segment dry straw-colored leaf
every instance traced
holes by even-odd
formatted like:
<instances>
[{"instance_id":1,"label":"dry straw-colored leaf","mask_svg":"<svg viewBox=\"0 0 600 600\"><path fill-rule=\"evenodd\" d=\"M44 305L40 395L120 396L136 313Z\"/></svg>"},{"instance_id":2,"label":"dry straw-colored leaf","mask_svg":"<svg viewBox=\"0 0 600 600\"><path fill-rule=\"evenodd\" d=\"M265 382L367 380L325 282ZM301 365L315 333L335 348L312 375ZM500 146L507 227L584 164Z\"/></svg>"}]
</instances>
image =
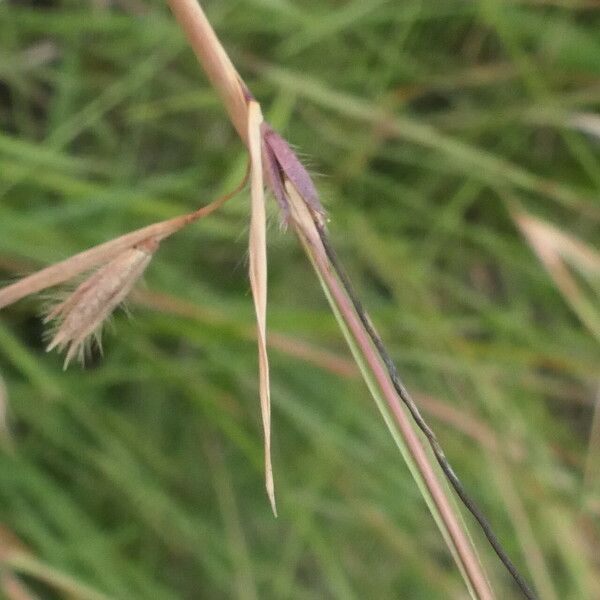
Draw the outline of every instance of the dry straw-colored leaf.
<instances>
[{"instance_id":1,"label":"dry straw-colored leaf","mask_svg":"<svg viewBox=\"0 0 600 600\"><path fill-rule=\"evenodd\" d=\"M29 590L16 576L9 572L2 572L0 575L0 588L2 591L6 600L39 600L39 597Z\"/></svg>"},{"instance_id":2,"label":"dry straw-colored leaf","mask_svg":"<svg viewBox=\"0 0 600 600\"><path fill-rule=\"evenodd\" d=\"M248 105L248 138L251 163L251 215L249 239L249 275L256 313L259 362L259 382L262 419L264 434L265 468L266 488L273 511L276 516L276 508L271 458L270 389L266 333L267 287L266 222L266 215L263 177L261 124L263 120L259 104L251 100Z\"/></svg>"},{"instance_id":3,"label":"dry straw-colored leaf","mask_svg":"<svg viewBox=\"0 0 600 600\"><path fill-rule=\"evenodd\" d=\"M600 253L585 243L573 236L564 232L557 227L521 211L512 215L531 247L550 276L558 289L574 311L594 336L600 339L600 313L597 307L597 302L590 301L590 295L577 280L571 270L575 270L594 287L600 283Z\"/></svg>"},{"instance_id":4,"label":"dry straw-colored leaf","mask_svg":"<svg viewBox=\"0 0 600 600\"><path fill-rule=\"evenodd\" d=\"M17 586L14 577L18 575L26 577L28 582L38 581L51 588L56 592L52 597L68 598L75 600L110 600L107 596L90 587L81 581L57 569L35 556L27 546L10 530L0 524L0 575L10 575L8 579L0 579L0 597L2 591L11 600L35 600L38 596L24 595L30 591L21 585ZM14 592L11 597L7 592Z\"/></svg>"},{"instance_id":5,"label":"dry straw-colored leaf","mask_svg":"<svg viewBox=\"0 0 600 600\"><path fill-rule=\"evenodd\" d=\"M579 112L571 115L567 123L573 128L597 139L600 139L600 115L593 113Z\"/></svg>"},{"instance_id":6,"label":"dry straw-colored leaf","mask_svg":"<svg viewBox=\"0 0 600 600\"><path fill-rule=\"evenodd\" d=\"M37 596L34 596L31 592L16 575L16 574L5 568L0 568L0 596L9 600L37 600ZM12 552L24 553L28 551L22 542L9 530L0 525L0 565L2 565Z\"/></svg>"}]
</instances>

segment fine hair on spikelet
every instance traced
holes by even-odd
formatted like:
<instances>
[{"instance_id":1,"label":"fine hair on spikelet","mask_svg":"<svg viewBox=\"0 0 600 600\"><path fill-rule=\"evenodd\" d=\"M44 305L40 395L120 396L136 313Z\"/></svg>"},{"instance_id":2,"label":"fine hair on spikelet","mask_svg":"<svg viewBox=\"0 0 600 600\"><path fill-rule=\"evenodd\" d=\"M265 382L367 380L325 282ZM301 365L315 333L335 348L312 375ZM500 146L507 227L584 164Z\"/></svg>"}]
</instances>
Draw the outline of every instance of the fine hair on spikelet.
<instances>
[{"instance_id":1,"label":"fine hair on spikelet","mask_svg":"<svg viewBox=\"0 0 600 600\"><path fill-rule=\"evenodd\" d=\"M98 339L103 324L112 313L127 297L148 266L159 244L156 239L152 238L122 252L94 272L86 279L64 300L52 307L44 319L46 323L55 322L56 326L52 339L45 350L50 351L56 348L60 351L67 349L64 368L76 357L83 361L84 355L92 337Z\"/></svg>"}]
</instances>

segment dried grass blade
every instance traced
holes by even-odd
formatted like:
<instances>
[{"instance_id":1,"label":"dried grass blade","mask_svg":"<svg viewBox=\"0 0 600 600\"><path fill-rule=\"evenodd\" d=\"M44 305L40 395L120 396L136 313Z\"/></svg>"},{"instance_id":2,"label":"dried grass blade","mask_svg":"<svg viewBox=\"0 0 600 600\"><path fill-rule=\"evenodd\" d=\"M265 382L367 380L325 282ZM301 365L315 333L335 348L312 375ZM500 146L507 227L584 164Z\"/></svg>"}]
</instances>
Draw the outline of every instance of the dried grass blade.
<instances>
[{"instance_id":1,"label":"dried grass blade","mask_svg":"<svg viewBox=\"0 0 600 600\"><path fill-rule=\"evenodd\" d=\"M50 566L27 553L11 553L2 562L8 568L16 573L26 576L31 579L38 580L54 588L59 592L65 593L63 597L77 598L80 600L110 600L109 597L72 577Z\"/></svg>"},{"instance_id":2,"label":"dried grass blade","mask_svg":"<svg viewBox=\"0 0 600 600\"><path fill-rule=\"evenodd\" d=\"M110 600L109 597L99 592L78 580L55 568L34 556L29 548L10 530L0 524L0 574L25 576L32 582L37 581L42 582L54 589L59 597L76 598L80 600ZM20 595L23 600L27 597ZM31 596L32 600L38 596Z\"/></svg>"},{"instance_id":3,"label":"dried grass blade","mask_svg":"<svg viewBox=\"0 0 600 600\"><path fill-rule=\"evenodd\" d=\"M513 217L528 243L552 279L557 288L579 318L595 337L600 340L600 313L593 302L589 298L589 294L584 291L570 270L569 265L577 271L594 286L600 281L600 254L595 250L580 240L562 231L556 227L524 212L513 213Z\"/></svg>"},{"instance_id":4,"label":"dried grass blade","mask_svg":"<svg viewBox=\"0 0 600 600\"><path fill-rule=\"evenodd\" d=\"M571 115L567 122L570 127L595 138L600 138L600 115L593 113L579 112Z\"/></svg>"},{"instance_id":5,"label":"dried grass blade","mask_svg":"<svg viewBox=\"0 0 600 600\"><path fill-rule=\"evenodd\" d=\"M32 592L15 576L9 572L4 572L0 574L0 589L3 593L6 600L38 600L39 596L34 596Z\"/></svg>"},{"instance_id":6,"label":"dried grass blade","mask_svg":"<svg viewBox=\"0 0 600 600\"><path fill-rule=\"evenodd\" d=\"M259 376L260 396L265 448L265 473L267 493L272 507L273 513L277 515L275 499L271 457L270 420L270 389L266 334L267 281L266 230L266 219L262 159L262 143L261 128L262 116L259 104L251 100L248 104L248 138L251 163L251 215L249 241L249 275L254 302L257 322L259 365Z\"/></svg>"},{"instance_id":7,"label":"dried grass blade","mask_svg":"<svg viewBox=\"0 0 600 600\"><path fill-rule=\"evenodd\" d=\"M600 253L585 243L555 226L525 212L521 212L515 215L517 222L525 234L542 249L549 248L567 260L584 275L600 277Z\"/></svg>"}]
</instances>

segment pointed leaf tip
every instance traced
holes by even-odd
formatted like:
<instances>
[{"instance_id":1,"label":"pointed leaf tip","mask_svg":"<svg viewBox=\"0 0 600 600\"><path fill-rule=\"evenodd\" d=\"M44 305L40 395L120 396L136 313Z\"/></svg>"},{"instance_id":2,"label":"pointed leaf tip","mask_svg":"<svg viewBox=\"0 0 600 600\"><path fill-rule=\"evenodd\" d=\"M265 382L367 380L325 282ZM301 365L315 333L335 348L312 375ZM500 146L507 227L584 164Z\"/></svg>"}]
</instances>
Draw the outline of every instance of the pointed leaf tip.
<instances>
[{"instance_id":1,"label":"pointed leaf tip","mask_svg":"<svg viewBox=\"0 0 600 600\"><path fill-rule=\"evenodd\" d=\"M251 166L251 216L249 242L249 274L257 321L259 366L259 386L265 450L265 480L267 492L274 514L277 515L275 502L271 455L271 439L270 435L271 421L269 368L268 361L266 338L267 280L266 231L266 217L263 176L261 124L263 120L259 104L251 99L248 103L248 138Z\"/></svg>"}]
</instances>

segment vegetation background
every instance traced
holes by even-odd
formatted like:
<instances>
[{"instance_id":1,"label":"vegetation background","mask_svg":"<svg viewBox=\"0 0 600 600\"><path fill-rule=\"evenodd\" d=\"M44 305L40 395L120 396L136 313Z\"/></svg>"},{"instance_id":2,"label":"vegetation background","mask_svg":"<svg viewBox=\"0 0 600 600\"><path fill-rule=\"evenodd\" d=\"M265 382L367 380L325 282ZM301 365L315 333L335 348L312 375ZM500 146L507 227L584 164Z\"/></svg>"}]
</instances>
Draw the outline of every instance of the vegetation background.
<instances>
[{"instance_id":1,"label":"vegetation background","mask_svg":"<svg viewBox=\"0 0 600 600\"><path fill-rule=\"evenodd\" d=\"M307 157L330 214L331 235L410 388L414 391L458 472L490 518L509 551L546 600L600 598L600 440L599 393L600 287L599 228L600 10L587 0L338 0L214 0L203 3L222 40L273 124ZM149 599L460 599L467 594L442 539L352 363L310 267L293 236L280 230L274 205L269 239L271 355L275 478L280 517L274 520L264 492L254 316L247 275L248 194L164 243L147 273L145 287L104 337L104 354L62 373L62 357L44 352L40 298L23 300L0 315L0 376L7 390L8 416L0 453L0 587L7 598ZM245 151L164 3L156 0L5 1L0 4L0 275L4 281L146 224L193 209L235 186L245 172ZM531 229L545 268L515 222L523 210L576 238L583 254L562 263L568 244L555 230ZM474 526L473 532L500 599L518 596Z\"/></svg>"}]
</instances>

